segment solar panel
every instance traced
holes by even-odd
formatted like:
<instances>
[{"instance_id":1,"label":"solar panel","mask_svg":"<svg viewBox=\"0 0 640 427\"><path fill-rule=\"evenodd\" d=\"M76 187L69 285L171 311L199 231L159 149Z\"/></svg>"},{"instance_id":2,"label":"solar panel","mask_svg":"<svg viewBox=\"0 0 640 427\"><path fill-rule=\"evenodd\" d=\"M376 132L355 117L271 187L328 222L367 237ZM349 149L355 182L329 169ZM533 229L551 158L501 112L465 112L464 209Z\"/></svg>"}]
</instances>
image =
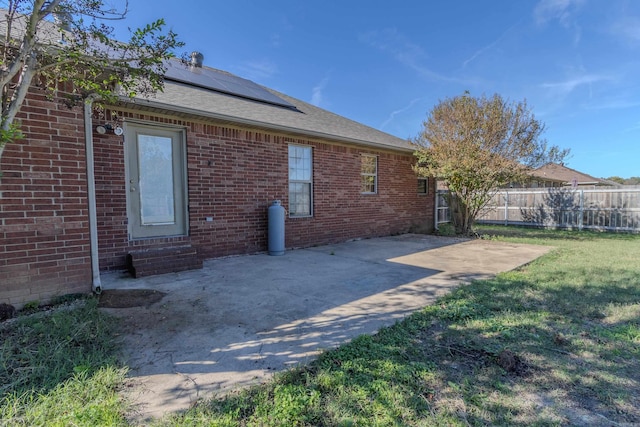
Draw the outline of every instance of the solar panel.
<instances>
[{"instance_id":1,"label":"solar panel","mask_svg":"<svg viewBox=\"0 0 640 427\"><path fill-rule=\"evenodd\" d=\"M217 70L209 68L193 67L178 61L168 61L165 75L165 79L179 82L212 90L244 98L289 108L295 109L294 105L273 94L257 84L249 80L245 79Z\"/></svg>"}]
</instances>

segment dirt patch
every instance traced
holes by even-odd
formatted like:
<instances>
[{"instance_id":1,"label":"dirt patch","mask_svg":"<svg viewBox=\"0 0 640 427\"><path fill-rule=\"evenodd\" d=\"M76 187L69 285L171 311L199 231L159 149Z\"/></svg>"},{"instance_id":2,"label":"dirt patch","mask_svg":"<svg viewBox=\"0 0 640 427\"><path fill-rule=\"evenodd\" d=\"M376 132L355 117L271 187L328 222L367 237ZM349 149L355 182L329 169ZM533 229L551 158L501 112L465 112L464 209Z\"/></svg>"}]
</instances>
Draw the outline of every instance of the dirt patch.
<instances>
[{"instance_id":1,"label":"dirt patch","mask_svg":"<svg viewBox=\"0 0 640 427\"><path fill-rule=\"evenodd\" d=\"M3 304L0 304L0 322L10 319L15 316L16 310L14 306L5 303L1 303Z\"/></svg>"},{"instance_id":2,"label":"dirt patch","mask_svg":"<svg viewBox=\"0 0 640 427\"><path fill-rule=\"evenodd\" d=\"M497 364L506 371L515 375L522 376L527 373L528 369L528 365L524 362L522 358L509 350L502 350L497 357Z\"/></svg>"},{"instance_id":3,"label":"dirt patch","mask_svg":"<svg viewBox=\"0 0 640 427\"><path fill-rule=\"evenodd\" d=\"M107 308L127 308L144 306L148 307L153 304L160 301L166 294L166 293L150 289L114 289L112 290L104 290L100 295L98 307Z\"/></svg>"}]
</instances>

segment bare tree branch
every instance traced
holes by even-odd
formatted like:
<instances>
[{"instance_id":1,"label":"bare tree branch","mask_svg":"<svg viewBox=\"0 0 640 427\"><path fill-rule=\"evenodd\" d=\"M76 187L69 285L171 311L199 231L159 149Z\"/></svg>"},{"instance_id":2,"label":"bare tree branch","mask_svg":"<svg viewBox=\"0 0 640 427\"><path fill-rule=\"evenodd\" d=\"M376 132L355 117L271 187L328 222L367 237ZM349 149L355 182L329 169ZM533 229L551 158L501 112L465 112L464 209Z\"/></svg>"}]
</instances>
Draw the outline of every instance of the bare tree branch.
<instances>
[{"instance_id":1,"label":"bare tree branch","mask_svg":"<svg viewBox=\"0 0 640 427\"><path fill-rule=\"evenodd\" d=\"M130 96L149 94L162 88L166 60L174 56L173 50L183 45L172 31L164 32L164 21L160 19L132 32L128 42L118 42L112 39L113 29L103 22L124 19L128 11L128 0L124 2L123 11L106 7L103 0L9 0L5 12L5 21L0 20L1 35L0 40L1 57L0 72L0 85L2 89L0 125L0 159L6 144L22 136L15 120L35 78L49 96L53 96L62 82L71 82L73 99L94 94L107 101L117 99L120 94L114 91L121 87Z\"/></svg>"}]
</instances>

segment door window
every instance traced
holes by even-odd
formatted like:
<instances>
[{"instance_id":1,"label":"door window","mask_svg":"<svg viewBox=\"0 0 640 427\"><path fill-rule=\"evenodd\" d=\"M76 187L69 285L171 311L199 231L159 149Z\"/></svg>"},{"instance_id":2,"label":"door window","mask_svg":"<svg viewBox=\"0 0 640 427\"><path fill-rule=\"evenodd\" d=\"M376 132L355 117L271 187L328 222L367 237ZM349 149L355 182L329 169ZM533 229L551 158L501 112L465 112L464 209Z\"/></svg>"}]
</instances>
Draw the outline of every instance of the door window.
<instances>
[{"instance_id":1,"label":"door window","mask_svg":"<svg viewBox=\"0 0 640 427\"><path fill-rule=\"evenodd\" d=\"M176 235L183 235L187 233L185 156L183 131L178 130L157 128L139 125L128 125L125 136L127 149L129 230L132 238L140 238Z\"/></svg>"}]
</instances>

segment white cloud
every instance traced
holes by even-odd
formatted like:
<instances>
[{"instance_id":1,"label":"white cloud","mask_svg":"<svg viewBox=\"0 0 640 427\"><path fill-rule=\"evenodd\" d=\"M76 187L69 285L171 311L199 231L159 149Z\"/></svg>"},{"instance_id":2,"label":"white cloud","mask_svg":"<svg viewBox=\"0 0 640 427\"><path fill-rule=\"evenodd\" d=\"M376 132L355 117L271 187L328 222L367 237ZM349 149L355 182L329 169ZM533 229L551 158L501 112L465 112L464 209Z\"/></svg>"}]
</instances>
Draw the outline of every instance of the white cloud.
<instances>
[{"instance_id":1,"label":"white cloud","mask_svg":"<svg viewBox=\"0 0 640 427\"><path fill-rule=\"evenodd\" d=\"M534 19L539 24L544 24L553 20L557 20L566 26L570 26L573 13L584 3L584 0L541 0L536 6L534 10Z\"/></svg>"},{"instance_id":2,"label":"white cloud","mask_svg":"<svg viewBox=\"0 0 640 427\"><path fill-rule=\"evenodd\" d=\"M282 38L281 38L280 34L272 34L270 38L270 43L271 47L278 48L281 46L281 42Z\"/></svg>"},{"instance_id":3,"label":"white cloud","mask_svg":"<svg viewBox=\"0 0 640 427\"><path fill-rule=\"evenodd\" d=\"M470 84L469 81L446 75L434 71L427 66L423 65L428 56L420 46L414 43L394 28L389 28L381 31L373 31L359 35L360 41L378 49L391 55L399 62L411 69L423 77L432 80L464 84Z\"/></svg>"},{"instance_id":4,"label":"white cloud","mask_svg":"<svg viewBox=\"0 0 640 427\"><path fill-rule=\"evenodd\" d=\"M483 54L487 51L495 47L500 40L500 38L474 52L474 54L463 62L462 67L463 68L464 68L470 63Z\"/></svg>"},{"instance_id":5,"label":"white cloud","mask_svg":"<svg viewBox=\"0 0 640 427\"><path fill-rule=\"evenodd\" d=\"M584 106L585 109L592 110L599 110L624 109L635 108L640 106L640 101L631 99L628 99L624 97L617 97L619 98L607 99L600 102L587 105Z\"/></svg>"},{"instance_id":6,"label":"white cloud","mask_svg":"<svg viewBox=\"0 0 640 427\"><path fill-rule=\"evenodd\" d=\"M249 79L254 80L265 80L270 78L277 73L278 69L276 64L270 60L266 59L262 59L264 60L259 60L247 62L241 67L244 76Z\"/></svg>"},{"instance_id":7,"label":"white cloud","mask_svg":"<svg viewBox=\"0 0 640 427\"><path fill-rule=\"evenodd\" d=\"M512 31L518 24L516 24L505 31L496 39L492 42L481 48L476 51L473 55L463 62L462 67L463 69L470 63L488 51L495 48L505 37L508 33Z\"/></svg>"},{"instance_id":8,"label":"white cloud","mask_svg":"<svg viewBox=\"0 0 640 427\"><path fill-rule=\"evenodd\" d=\"M313 105L319 107L323 104L324 100L324 96L323 92L325 89L329 81L329 77L324 77L318 84L312 88L312 94L310 102Z\"/></svg>"},{"instance_id":9,"label":"white cloud","mask_svg":"<svg viewBox=\"0 0 640 427\"><path fill-rule=\"evenodd\" d=\"M408 105L400 109L391 112L388 118L381 124L380 128L382 129L384 128L395 119L396 116L405 112L411 109L415 104L421 100L421 98L416 98L411 101Z\"/></svg>"},{"instance_id":10,"label":"white cloud","mask_svg":"<svg viewBox=\"0 0 640 427\"><path fill-rule=\"evenodd\" d=\"M556 20L566 29L573 32L573 38L576 45L580 42L582 34L582 30L575 17L576 13L585 0L541 0L534 9L534 19L538 25L543 25Z\"/></svg>"},{"instance_id":11,"label":"white cloud","mask_svg":"<svg viewBox=\"0 0 640 427\"><path fill-rule=\"evenodd\" d=\"M373 31L359 35L360 41L364 42L378 49L391 54L398 60L403 63L414 62L419 58L425 56L425 53L420 46L411 42L395 28L389 28L379 31Z\"/></svg>"},{"instance_id":12,"label":"white cloud","mask_svg":"<svg viewBox=\"0 0 640 427\"><path fill-rule=\"evenodd\" d=\"M616 36L624 40L633 44L640 44L640 17L627 16L615 22L611 27L610 31Z\"/></svg>"},{"instance_id":13,"label":"white cloud","mask_svg":"<svg viewBox=\"0 0 640 427\"><path fill-rule=\"evenodd\" d=\"M612 78L608 76L589 74L585 74L564 81L544 83L540 84L540 87L551 90L555 95L564 96L572 92L579 87L586 85L590 88L592 84L599 82L612 80Z\"/></svg>"},{"instance_id":14,"label":"white cloud","mask_svg":"<svg viewBox=\"0 0 640 427\"><path fill-rule=\"evenodd\" d=\"M287 16L284 15L279 17L277 25L275 25L272 27L278 31L273 33L269 37L269 46L276 49L282 47L283 41L285 44L289 33L296 29Z\"/></svg>"}]
</instances>

